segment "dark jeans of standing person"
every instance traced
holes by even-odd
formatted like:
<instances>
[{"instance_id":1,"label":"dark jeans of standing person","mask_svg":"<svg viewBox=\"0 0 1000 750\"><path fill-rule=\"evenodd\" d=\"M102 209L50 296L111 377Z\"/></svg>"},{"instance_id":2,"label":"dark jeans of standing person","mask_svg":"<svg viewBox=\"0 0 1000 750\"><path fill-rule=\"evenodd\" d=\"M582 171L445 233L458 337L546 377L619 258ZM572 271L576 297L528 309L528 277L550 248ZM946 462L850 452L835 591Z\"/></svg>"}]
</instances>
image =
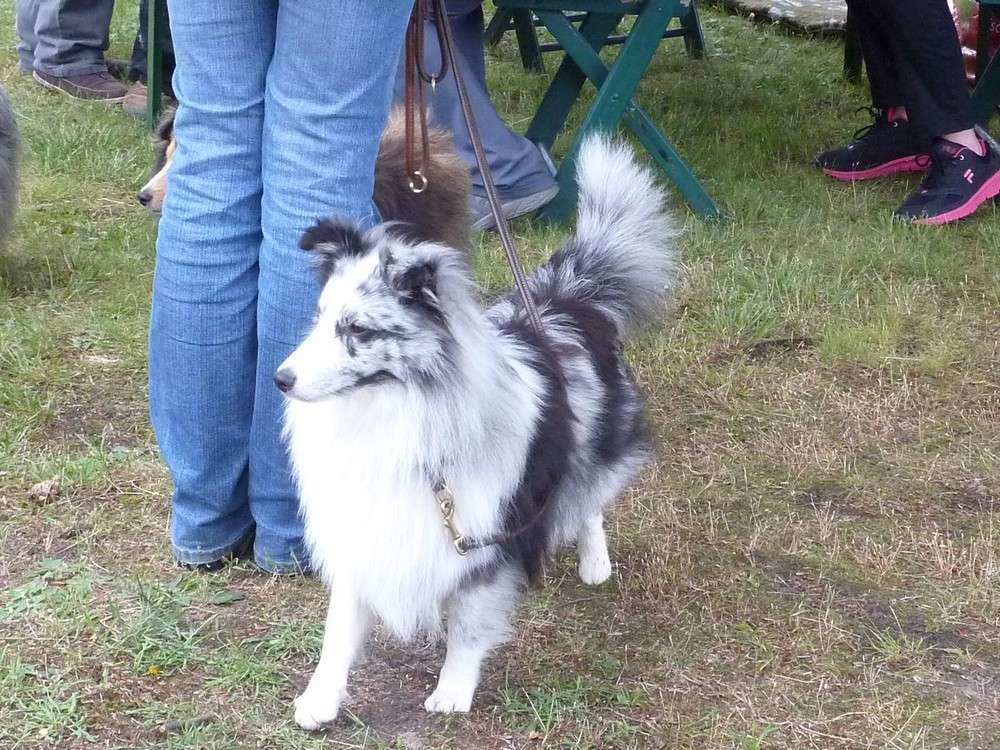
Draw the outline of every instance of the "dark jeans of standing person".
<instances>
[{"instance_id":1,"label":"dark jeans of standing person","mask_svg":"<svg viewBox=\"0 0 1000 750\"><path fill-rule=\"evenodd\" d=\"M113 10L113 0L16 0L16 28L19 39L17 47L21 72L29 73L42 85L74 98L118 102L124 97L125 89L108 71L103 52L108 48L110 23Z\"/></svg>"},{"instance_id":2,"label":"dark jeans of standing person","mask_svg":"<svg viewBox=\"0 0 1000 750\"><path fill-rule=\"evenodd\" d=\"M959 38L946 0L848 0L849 9L858 30L870 81L874 122L856 133L854 141L843 147L825 151L816 162L831 177L848 181L870 179L902 172L927 171L920 186L896 211L897 217L919 223L942 224L966 217L1000 192L1000 156L994 144L980 138L976 131L966 85Z\"/></svg>"},{"instance_id":3,"label":"dark jeans of standing person","mask_svg":"<svg viewBox=\"0 0 1000 750\"><path fill-rule=\"evenodd\" d=\"M486 81L484 42L484 18L480 0L446 0L445 4L453 32L455 52L471 102L483 144L505 214L510 218L533 212L548 203L559 191L553 176L555 170L548 156L540 147L508 128L492 104ZM427 101L433 123L452 133L459 154L470 167L473 183L471 212L475 229L484 230L493 226L493 220L459 101L454 78L450 73L433 90L427 89ZM440 69L441 54L434 22L425 21L423 60L427 71L431 73ZM402 99L405 78L402 59L396 80L396 97Z\"/></svg>"},{"instance_id":4,"label":"dark jeans of standing person","mask_svg":"<svg viewBox=\"0 0 1000 750\"><path fill-rule=\"evenodd\" d=\"M137 30L128 67L127 78L133 83L123 101L123 109L130 114L140 116L145 115L147 98L148 38L148 0L142 0L139 4L139 12ZM167 14L164 13L161 43L163 66L162 73L163 93L173 99L172 80L175 61Z\"/></svg>"}]
</instances>

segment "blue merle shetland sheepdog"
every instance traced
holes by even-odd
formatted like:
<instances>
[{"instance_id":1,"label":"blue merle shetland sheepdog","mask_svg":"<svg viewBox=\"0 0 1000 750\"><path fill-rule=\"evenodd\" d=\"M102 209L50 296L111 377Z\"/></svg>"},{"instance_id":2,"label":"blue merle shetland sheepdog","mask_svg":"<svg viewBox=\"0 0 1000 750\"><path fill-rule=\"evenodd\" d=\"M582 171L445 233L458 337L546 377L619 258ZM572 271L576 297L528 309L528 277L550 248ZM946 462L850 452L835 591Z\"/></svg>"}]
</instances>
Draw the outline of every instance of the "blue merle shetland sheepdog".
<instances>
[{"instance_id":1,"label":"blue merle shetland sheepdog","mask_svg":"<svg viewBox=\"0 0 1000 750\"><path fill-rule=\"evenodd\" d=\"M295 700L295 721L310 730L334 719L344 699L348 672L375 618L401 639L447 630L447 654L436 689L424 702L429 712L469 711L484 656L508 636L513 611L527 582L539 578L544 558L563 545L576 543L579 575L589 585L602 583L612 573L602 515L644 463L649 451L642 402L622 352L623 340L643 325L657 321L675 278L675 230L665 210L663 193L625 145L595 135L583 144L578 162L579 214L576 235L530 276L530 289L545 325L542 337L532 330L520 299L511 293L484 310L464 251L415 237L406 224L386 223L364 233L346 221L322 221L306 233L300 245L314 255L325 282L313 331L282 365L274 378L287 397L286 427L313 563L332 591L320 661L305 692ZM450 530L443 520L442 505L454 504Z\"/></svg>"}]
</instances>

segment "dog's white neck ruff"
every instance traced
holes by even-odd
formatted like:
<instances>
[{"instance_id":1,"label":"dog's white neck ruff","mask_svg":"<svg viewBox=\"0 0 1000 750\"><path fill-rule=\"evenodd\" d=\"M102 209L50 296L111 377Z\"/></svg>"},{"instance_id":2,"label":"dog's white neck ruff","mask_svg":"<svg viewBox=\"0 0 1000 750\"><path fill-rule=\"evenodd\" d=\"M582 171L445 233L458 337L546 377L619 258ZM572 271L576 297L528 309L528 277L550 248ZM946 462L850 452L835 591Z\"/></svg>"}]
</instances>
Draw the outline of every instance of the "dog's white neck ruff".
<instances>
[{"instance_id":1,"label":"dog's white neck ruff","mask_svg":"<svg viewBox=\"0 0 1000 750\"><path fill-rule=\"evenodd\" d=\"M420 631L438 632L442 604L472 569L500 553L496 547L472 551L464 557L457 554L440 514L431 477L444 479L456 498L455 521L465 534L482 537L498 533L506 505L522 476L544 389L539 374L527 365L517 343L502 335L477 311L451 323L456 337L455 376L428 389L396 383L379 384L319 403L288 402L286 422L291 458L299 483L307 540L315 567L330 586L349 586L400 638L408 639Z\"/></svg>"}]
</instances>

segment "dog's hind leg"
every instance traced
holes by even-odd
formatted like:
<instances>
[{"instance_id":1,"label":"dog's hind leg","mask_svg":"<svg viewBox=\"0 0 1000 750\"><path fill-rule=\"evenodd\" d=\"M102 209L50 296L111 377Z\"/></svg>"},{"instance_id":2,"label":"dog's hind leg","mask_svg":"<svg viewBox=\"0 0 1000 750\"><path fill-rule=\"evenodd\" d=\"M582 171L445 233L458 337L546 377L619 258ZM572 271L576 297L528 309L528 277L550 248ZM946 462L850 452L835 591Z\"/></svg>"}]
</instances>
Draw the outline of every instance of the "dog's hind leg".
<instances>
[{"instance_id":1,"label":"dog's hind leg","mask_svg":"<svg viewBox=\"0 0 1000 750\"><path fill-rule=\"evenodd\" d=\"M452 596L447 605L447 652L436 689L425 701L424 706L428 712L468 712L479 680L481 664L492 649L506 641L509 635L511 615L520 598L524 583L522 574L513 568L504 567L486 581L473 584Z\"/></svg>"},{"instance_id":2,"label":"dog's hind leg","mask_svg":"<svg viewBox=\"0 0 1000 750\"><path fill-rule=\"evenodd\" d=\"M301 727L308 730L314 730L334 720L345 697L348 673L371 628L372 616L370 610L338 584L331 595L319 662L305 691L295 699L295 721Z\"/></svg>"},{"instance_id":3,"label":"dog's hind leg","mask_svg":"<svg viewBox=\"0 0 1000 750\"><path fill-rule=\"evenodd\" d=\"M603 526L603 515L599 513L584 520L578 533L577 541L578 571L581 579L585 584L592 585L600 584L607 580L612 571L607 542Z\"/></svg>"}]
</instances>

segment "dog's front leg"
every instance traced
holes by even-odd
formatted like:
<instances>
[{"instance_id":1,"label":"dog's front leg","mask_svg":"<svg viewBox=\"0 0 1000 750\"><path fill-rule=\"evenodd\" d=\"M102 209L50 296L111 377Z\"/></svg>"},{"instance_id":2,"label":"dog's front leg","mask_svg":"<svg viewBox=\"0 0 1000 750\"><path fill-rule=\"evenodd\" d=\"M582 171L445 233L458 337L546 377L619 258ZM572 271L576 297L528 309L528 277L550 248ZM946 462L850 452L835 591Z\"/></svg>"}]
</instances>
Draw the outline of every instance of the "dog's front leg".
<instances>
[{"instance_id":1,"label":"dog's front leg","mask_svg":"<svg viewBox=\"0 0 1000 750\"><path fill-rule=\"evenodd\" d=\"M345 697L348 673L355 660L358 651L369 633L372 617L371 611L349 591L348 587L337 584L332 590L319 662L305 691L295 699L295 721L301 727L308 730L314 730L334 720Z\"/></svg>"},{"instance_id":2,"label":"dog's front leg","mask_svg":"<svg viewBox=\"0 0 1000 750\"><path fill-rule=\"evenodd\" d=\"M468 712L479 680L481 664L491 650L505 641L509 635L511 615L519 599L523 584L523 575L510 568L503 568L490 580L460 591L449 600L447 607L447 652L436 689L425 701L425 710L432 712Z\"/></svg>"}]
</instances>

